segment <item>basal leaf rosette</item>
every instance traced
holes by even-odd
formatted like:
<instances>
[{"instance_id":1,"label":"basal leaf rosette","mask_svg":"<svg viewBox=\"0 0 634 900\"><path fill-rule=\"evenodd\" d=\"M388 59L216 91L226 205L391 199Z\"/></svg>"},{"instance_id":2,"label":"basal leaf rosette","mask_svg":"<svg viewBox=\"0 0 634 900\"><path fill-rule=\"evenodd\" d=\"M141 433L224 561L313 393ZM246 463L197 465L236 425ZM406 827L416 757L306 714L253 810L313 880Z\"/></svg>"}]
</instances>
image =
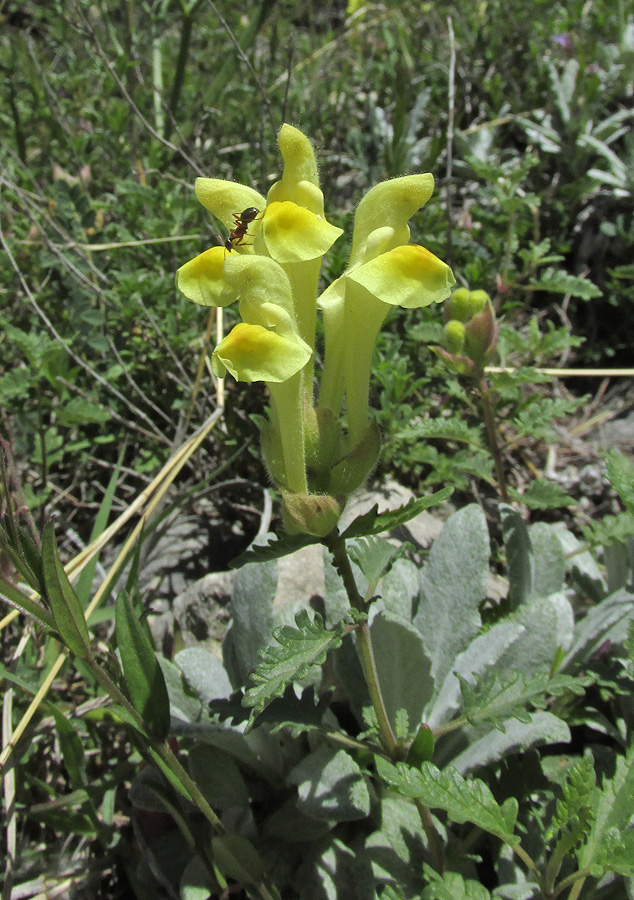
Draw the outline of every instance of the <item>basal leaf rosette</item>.
<instances>
[{"instance_id":1,"label":"basal leaf rosette","mask_svg":"<svg viewBox=\"0 0 634 900\"><path fill-rule=\"evenodd\" d=\"M324 292L318 302L324 313L326 344L326 357L320 397L320 407L330 408L337 416L345 393L347 404L349 442L352 449L368 434L368 406L371 360L378 332L390 308L396 306L408 309L420 308L446 299L455 280L449 267L423 246L409 244L408 220L429 198L433 189L433 176L424 174L401 177L378 185L369 191L360 203L356 214L350 263L345 273Z\"/></svg>"}]
</instances>

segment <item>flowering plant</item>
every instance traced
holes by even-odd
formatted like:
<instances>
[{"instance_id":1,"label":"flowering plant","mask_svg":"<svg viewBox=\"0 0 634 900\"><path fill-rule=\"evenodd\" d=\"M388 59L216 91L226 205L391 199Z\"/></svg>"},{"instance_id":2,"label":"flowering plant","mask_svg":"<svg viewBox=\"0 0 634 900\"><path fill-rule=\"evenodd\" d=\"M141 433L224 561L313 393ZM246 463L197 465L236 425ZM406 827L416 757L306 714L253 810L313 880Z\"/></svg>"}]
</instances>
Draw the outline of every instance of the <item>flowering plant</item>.
<instances>
[{"instance_id":1,"label":"flowering plant","mask_svg":"<svg viewBox=\"0 0 634 900\"><path fill-rule=\"evenodd\" d=\"M284 165L283 176L271 188L266 198L248 186L210 178L197 178L195 190L199 200L230 232L224 246L213 247L183 265L176 274L177 287L189 299L198 304L224 306L238 301L241 320L213 351L212 369L220 378L228 372L241 382L265 381L271 397L270 417L262 426L262 445L269 472L282 493L286 528L324 537L334 528L349 494L361 484L377 461L381 438L369 412L369 389L372 354L378 332L391 306L417 309L446 299L455 280L449 267L422 246L409 243L408 219L432 196L433 178L430 174L409 175L382 183L371 189L361 201L356 212L350 257L345 272L317 297L321 259L343 232L326 219L314 151L308 139L296 128L284 124L278 138ZM319 307L324 315L325 359L317 399L313 388L316 314Z\"/></svg>"}]
</instances>

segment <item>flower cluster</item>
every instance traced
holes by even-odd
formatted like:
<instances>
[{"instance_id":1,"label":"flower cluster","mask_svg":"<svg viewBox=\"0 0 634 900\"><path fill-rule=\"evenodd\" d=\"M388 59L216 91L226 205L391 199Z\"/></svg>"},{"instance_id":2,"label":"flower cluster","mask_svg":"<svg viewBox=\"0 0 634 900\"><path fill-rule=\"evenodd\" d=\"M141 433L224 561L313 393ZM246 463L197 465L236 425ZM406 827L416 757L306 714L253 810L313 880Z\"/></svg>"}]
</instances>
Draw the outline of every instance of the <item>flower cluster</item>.
<instances>
[{"instance_id":1,"label":"flower cluster","mask_svg":"<svg viewBox=\"0 0 634 900\"><path fill-rule=\"evenodd\" d=\"M361 201L356 212L350 258L345 272L317 297L321 259L343 231L326 220L314 152L308 139L294 127L284 124L278 138L284 164L283 177L270 188L266 198L248 186L210 178L197 178L195 189L199 201L230 231L225 246L212 247L178 269L176 286L189 300L204 305L224 306L237 301L241 320L215 349L211 366L218 377L228 372L239 381L265 381L271 397L270 416L262 428L262 445L269 472L282 493L286 528L324 536L334 527L349 494L362 483L376 462L380 447L379 432L370 416L368 402L372 354L378 331L391 307L418 308L447 299L454 281L450 267L421 246L409 243L408 219L432 196L433 178L428 174L404 176L374 186ZM324 316L325 358L317 401L313 388L316 315L318 307Z\"/></svg>"},{"instance_id":2,"label":"flower cluster","mask_svg":"<svg viewBox=\"0 0 634 900\"><path fill-rule=\"evenodd\" d=\"M432 348L441 359L456 373L479 379L483 375L485 366L489 364L496 353L499 325L496 321L492 304L489 295L483 290L469 291L466 287L455 290L444 307L445 326L444 331L444 340L445 348L436 347Z\"/></svg>"}]
</instances>

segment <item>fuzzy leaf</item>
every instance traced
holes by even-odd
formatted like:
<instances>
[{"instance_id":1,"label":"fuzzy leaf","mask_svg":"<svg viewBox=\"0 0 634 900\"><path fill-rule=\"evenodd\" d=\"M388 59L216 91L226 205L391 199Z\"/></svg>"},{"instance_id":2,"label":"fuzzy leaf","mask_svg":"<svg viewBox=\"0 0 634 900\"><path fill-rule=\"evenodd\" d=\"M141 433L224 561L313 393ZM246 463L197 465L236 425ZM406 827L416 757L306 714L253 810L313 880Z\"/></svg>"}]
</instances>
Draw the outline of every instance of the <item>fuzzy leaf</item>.
<instances>
[{"instance_id":1,"label":"fuzzy leaf","mask_svg":"<svg viewBox=\"0 0 634 900\"><path fill-rule=\"evenodd\" d=\"M420 900L490 900L491 896L490 892L478 882L471 879L466 879L458 873L446 872L441 876L427 865L425 865L425 874L430 879L430 883L423 892Z\"/></svg>"},{"instance_id":2,"label":"fuzzy leaf","mask_svg":"<svg viewBox=\"0 0 634 900\"><path fill-rule=\"evenodd\" d=\"M528 723L520 722L516 719L509 719L505 722L503 731L493 729L472 739L468 746L452 760L454 766L461 773L477 770L486 765L499 762L502 758L523 753L533 747L556 743L568 743L571 739L570 730L565 722L551 713L539 710L532 714Z\"/></svg>"},{"instance_id":3,"label":"fuzzy leaf","mask_svg":"<svg viewBox=\"0 0 634 900\"><path fill-rule=\"evenodd\" d=\"M557 800L551 827L553 833L561 832L555 852L560 853L567 852L584 841L589 832L594 815L594 805L597 795L593 758L588 754L572 766L568 773L566 781L562 789L562 797Z\"/></svg>"},{"instance_id":4,"label":"fuzzy leaf","mask_svg":"<svg viewBox=\"0 0 634 900\"><path fill-rule=\"evenodd\" d=\"M505 504L500 504L503 538L506 550L509 584L509 598L512 608L515 609L533 595L535 574L535 564L528 529L525 523L517 511Z\"/></svg>"},{"instance_id":5,"label":"fuzzy leaf","mask_svg":"<svg viewBox=\"0 0 634 900\"><path fill-rule=\"evenodd\" d=\"M432 673L439 687L451 669L458 654L464 651L479 630L481 623L479 607L486 594L490 548L488 532L484 514L478 505L472 503L451 516L433 545L426 565L421 574L418 606L413 623L422 636L425 651L432 664Z\"/></svg>"},{"instance_id":6,"label":"fuzzy leaf","mask_svg":"<svg viewBox=\"0 0 634 900\"><path fill-rule=\"evenodd\" d=\"M373 535L378 535L385 531L389 531L409 521L423 511L446 500L453 492L453 488L447 487L428 496L413 500L398 509L382 513L378 513L378 505L376 505L368 512L354 520L348 528L340 536L345 539Z\"/></svg>"},{"instance_id":7,"label":"fuzzy leaf","mask_svg":"<svg viewBox=\"0 0 634 900\"><path fill-rule=\"evenodd\" d=\"M410 547L407 543L395 546L384 539L374 536L375 537L362 538L350 544L347 549L350 559L358 566L368 583L366 595L369 600L375 594L378 583L392 566Z\"/></svg>"},{"instance_id":8,"label":"fuzzy leaf","mask_svg":"<svg viewBox=\"0 0 634 900\"><path fill-rule=\"evenodd\" d=\"M57 627L54 618L48 610L33 601L18 588L13 585L0 576L0 599L13 607L18 609L27 615L33 618L45 627L51 630L56 630Z\"/></svg>"},{"instance_id":9,"label":"fuzzy leaf","mask_svg":"<svg viewBox=\"0 0 634 900\"><path fill-rule=\"evenodd\" d=\"M331 631L324 629L322 617L317 613L312 621L306 610L301 610L295 618L297 629L284 625L274 630L273 635L279 646L269 646L260 651L260 661L250 676L254 686L246 691L243 701L244 705L252 708L250 723L272 699L281 695L289 684L302 677L311 666L323 663L329 651L341 645L345 627L341 622Z\"/></svg>"},{"instance_id":10,"label":"fuzzy leaf","mask_svg":"<svg viewBox=\"0 0 634 900\"><path fill-rule=\"evenodd\" d=\"M492 834L511 845L520 841L509 829L505 816L484 781L477 779L465 779L455 768L449 767L441 771L431 763L425 761L418 770L403 763L392 764L382 758L376 757L377 771L381 778L403 796L421 800L428 808L445 810L452 821L461 824L467 821Z\"/></svg>"},{"instance_id":11,"label":"fuzzy leaf","mask_svg":"<svg viewBox=\"0 0 634 900\"><path fill-rule=\"evenodd\" d=\"M148 730L161 739L166 738L169 732L170 722L169 700L165 680L154 648L148 632L141 623L126 593L122 590L117 597L115 608L115 623L117 640L125 681L132 704L141 715Z\"/></svg>"},{"instance_id":12,"label":"fuzzy leaf","mask_svg":"<svg viewBox=\"0 0 634 900\"><path fill-rule=\"evenodd\" d=\"M364 818L370 813L370 797L368 788L359 766L345 750L332 748L328 743L322 743L315 752L308 754L290 773L287 780L298 788L298 808L311 818L340 821L351 821Z\"/></svg>"},{"instance_id":13,"label":"fuzzy leaf","mask_svg":"<svg viewBox=\"0 0 634 900\"><path fill-rule=\"evenodd\" d=\"M482 447L482 431L480 427L469 426L464 418L456 416L448 418L430 418L413 425L402 432L400 437L418 439L438 439L469 444L478 447Z\"/></svg>"}]
</instances>

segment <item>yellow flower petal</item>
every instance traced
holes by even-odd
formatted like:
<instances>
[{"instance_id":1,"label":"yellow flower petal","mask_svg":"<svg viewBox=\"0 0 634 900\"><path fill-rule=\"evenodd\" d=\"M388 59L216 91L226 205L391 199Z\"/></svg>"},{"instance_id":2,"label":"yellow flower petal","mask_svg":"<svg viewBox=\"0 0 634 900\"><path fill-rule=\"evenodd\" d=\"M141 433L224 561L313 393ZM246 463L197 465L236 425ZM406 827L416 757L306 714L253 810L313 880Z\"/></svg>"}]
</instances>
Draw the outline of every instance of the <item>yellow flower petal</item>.
<instances>
[{"instance_id":1,"label":"yellow flower petal","mask_svg":"<svg viewBox=\"0 0 634 900\"><path fill-rule=\"evenodd\" d=\"M298 337L282 336L259 325L239 323L215 349L212 359L212 367L215 374L222 377L228 370L236 380L249 382L260 381L279 383L286 381L301 370L311 356L311 349Z\"/></svg>"},{"instance_id":2,"label":"yellow flower petal","mask_svg":"<svg viewBox=\"0 0 634 900\"><path fill-rule=\"evenodd\" d=\"M267 206L262 223L261 236L271 257L279 263L284 264L312 260L323 256L342 233L342 229L329 224L325 219L308 210L290 201L275 201Z\"/></svg>"},{"instance_id":3,"label":"yellow flower petal","mask_svg":"<svg viewBox=\"0 0 634 900\"><path fill-rule=\"evenodd\" d=\"M378 299L390 305L406 308L415 308L424 307L447 298L455 281L452 271L444 262L422 246L409 244L391 249L357 268L346 277L363 287Z\"/></svg>"},{"instance_id":4,"label":"yellow flower petal","mask_svg":"<svg viewBox=\"0 0 634 900\"><path fill-rule=\"evenodd\" d=\"M215 246L186 263L176 271L176 286L189 300L204 306L226 306L236 299L236 293L228 289L224 276L225 259L238 254L230 253L222 246Z\"/></svg>"},{"instance_id":5,"label":"yellow flower petal","mask_svg":"<svg viewBox=\"0 0 634 900\"><path fill-rule=\"evenodd\" d=\"M355 217L352 247L350 258L350 267L356 266L363 260L366 241L372 232L381 227L389 226L400 232L417 210L421 208L430 198L434 188L434 179L430 173L404 176L380 183L372 188L360 201Z\"/></svg>"},{"instance_id":6,"label":"yellow flower petal","mask_svg":"<svg viewBox=\"0 0 634 900\"><path fill-rule=\"evenodd\" d=\"M266 199L258 192L247 186L234 182L218 179L200 177L196 179L195 186L196 197L203 206L210 212L230 231L235 225L234 214L239 215L247 208L254 207L263 212L266 205ZM253 226L249 232L253 234Z\"/></svg>"}]
</instances>

